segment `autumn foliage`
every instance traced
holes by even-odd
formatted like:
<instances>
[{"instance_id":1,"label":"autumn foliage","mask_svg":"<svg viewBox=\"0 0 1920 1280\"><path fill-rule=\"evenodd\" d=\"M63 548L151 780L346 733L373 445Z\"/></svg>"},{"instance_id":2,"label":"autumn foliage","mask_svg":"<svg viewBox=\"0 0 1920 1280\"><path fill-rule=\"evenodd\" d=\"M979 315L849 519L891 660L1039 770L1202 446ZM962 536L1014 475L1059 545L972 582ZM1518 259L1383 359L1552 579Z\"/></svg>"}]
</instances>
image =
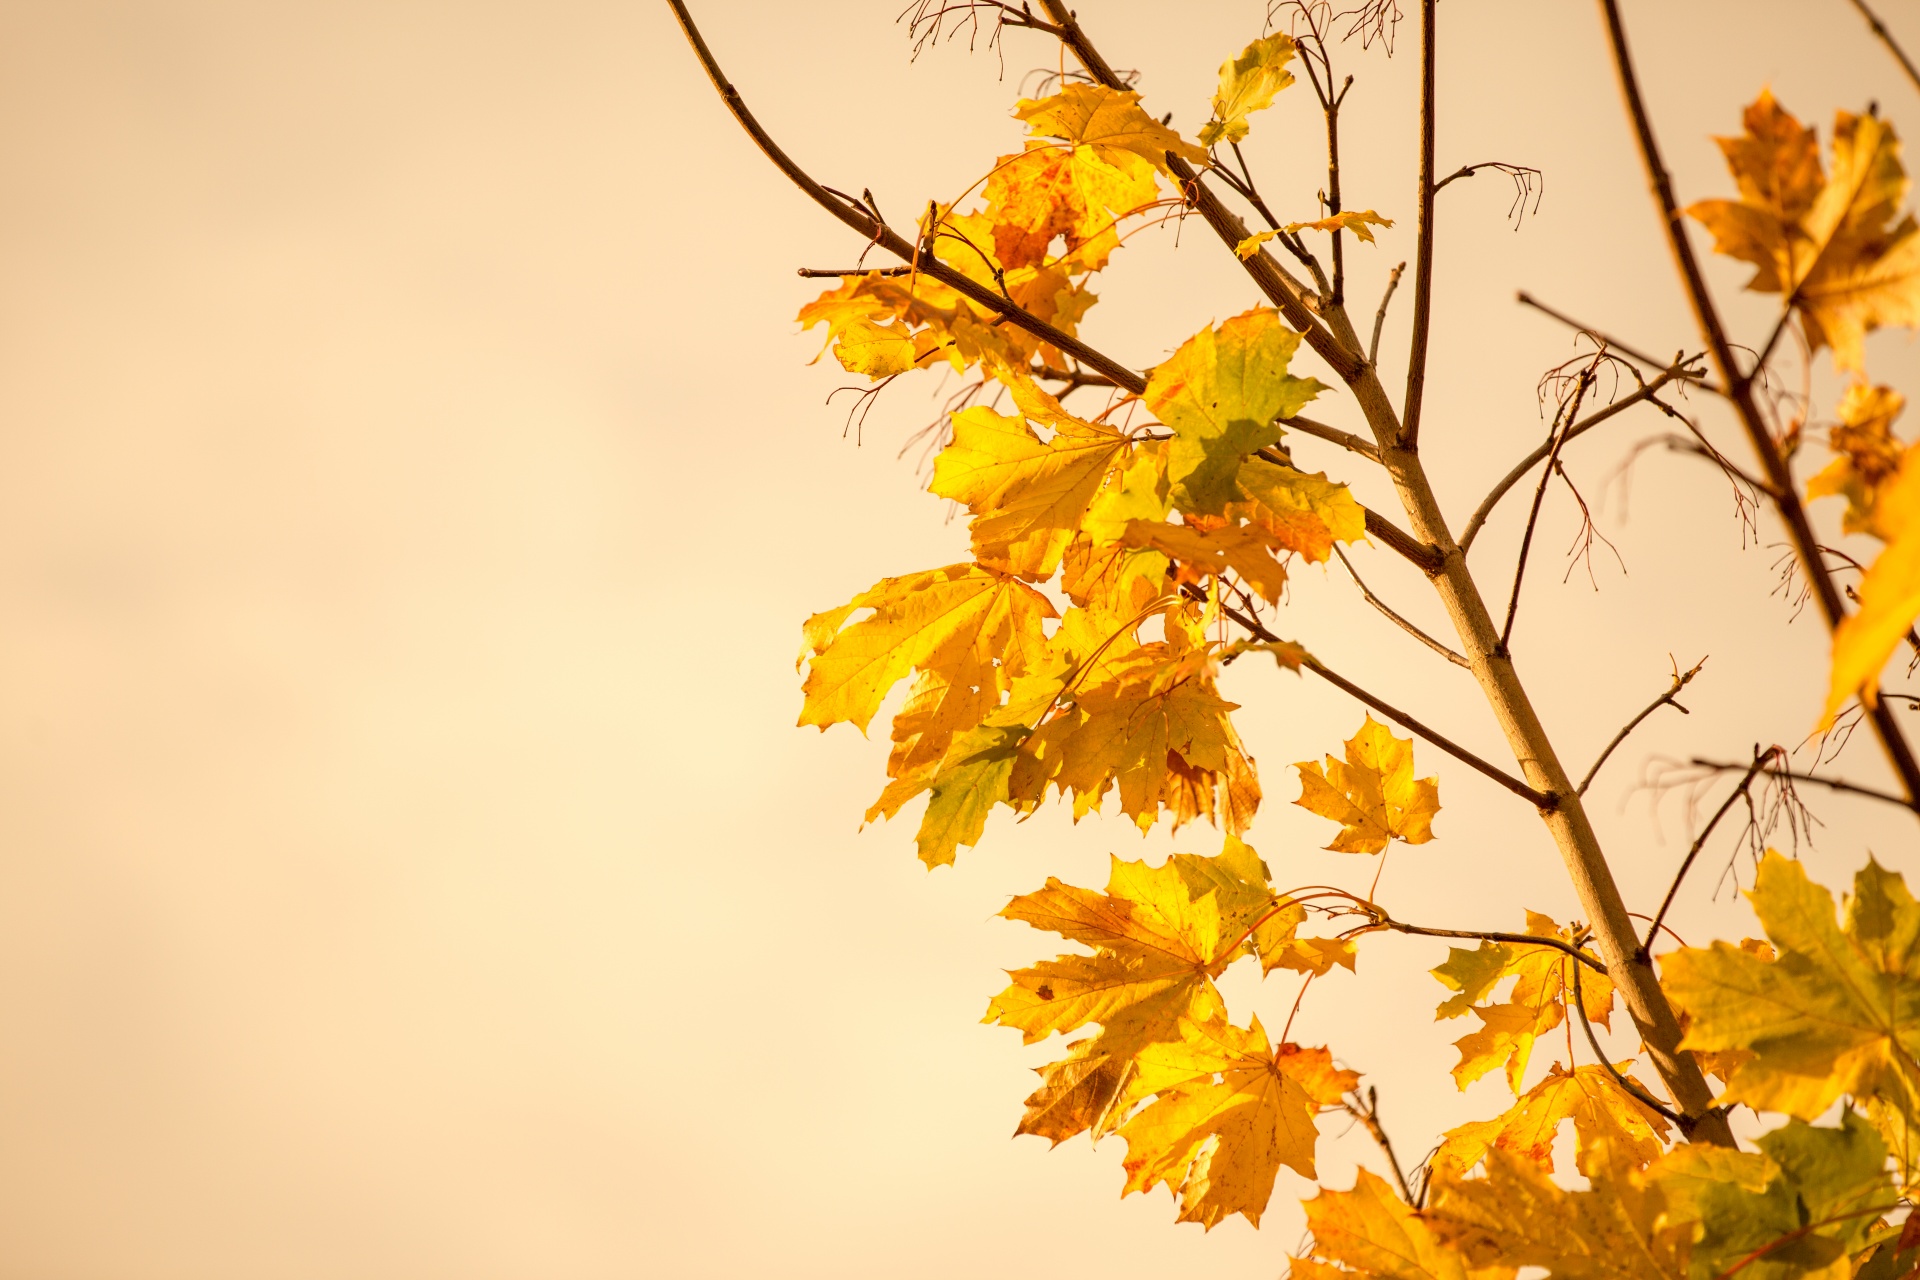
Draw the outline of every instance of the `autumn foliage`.
<instances>
[{"instance_id":1,"label":"autumn foliage","mask_svg":"<svg viewBox=\"0 0 1920 1280\"><path fill-rule=\"evenodd\" d=\"M888 577L803 623L801 725L867 728L891 705L890 751L866 820L907 819L929 868L980 842L995 810L1116 811L1141 829L1206 822L1216 834L1156 866L1115 856L1104 887L1047 881L1000 913L1052 938L987 1004L984 1021L1057 1046L1017 1126L1050 1142L1116 1136L1128 1193L1167 1187L1182 1222L1261 1221L1283 1166L1312 1180L1322 1116L1357 1116L1380 1141L1382 1168L1304 1202L1310 1233L1292 1276L1509 1277L1528 1267L1556 1277L1897 1277L1920 1268L1920 1220L1907 1217L1920 1157L1920 909L1901 874L1870 860L1838 902L1790 857L1768 851L1746 881L1764 938L1675 947L1630 922L1594 830L1508 656L1526 542L1503 627L1442 518L1420 459L1420 385L1431 313L1431 130L1416 204L1391 216L1343 207L1335 168L1317 209L1270 212L1239 149L1280 93L1313 93L1337 137L1341 37L1377 35L1399 15L1389 0L1337 12L1321 0L1275 6L1276 25L1224 60L1208 116L1189 137L1149 113L1065 5L925 5L910 14L914 37L937 40L953 21L1054 44L1077 71L1014 107L1019 149L977 165L965 193L895 227L871 203L815 185L765 134L674 0L698 52L747 130L804 190L896 262L847 269L798 315L843 369L876 385L938 367L970 381L948 417L928 487L966 513L971 559ZM1778 516L1834 637L1826 724L1866 725L1901 787L1877 798L1916 809L1920 775L1880 681L1920 612L1920 448L1898 432L1903 396L1867 376L1865 334L1920 323L1920 243L1894 127L1873 114L1837 113L1827 143L1763 90L1721 146L1733 194L1675 207L1613 3L1602 0L1616 71L1701 333L1701 351L1662 368L1589 334L1593 359L1567 376L1549 440L1530 462L1546 475L1566 439L1606 418L1598 370L1624 370L1639 402L1687 417L1661 394L1676 384L1725 406L1757 455L1756 478L1709 446L1704 451ZM1367 937L1386 930L1453 938L1435 979L1436 1017L1459 1025L1454 1080L1503 1079L1512 1106L1444 1133L1421 1167L1404 1167L1339 1053L1229 1011L1217 981L1237 963L1310 979L1362 962ZM1245 837L1275 793L1325 820L1326 848L1366 861L1434 839L1442 753L1534 806L1581 893L1584 922L1527 912L1499 934L1409 924L1366 890L1283 884ZM1361 547L1414 560L1440 595L1458 634L1421 640L1471 671L1515 753L1511 767L1479 758L1348 680L1283 634L1289 572ZM1096 279L1132 235L1195 217L1245 271L1255 305L1186 337L1152 370L1130 370L1079 340ZM1332 682L1364 707L1348 741L1294 744L1291 775L1260 777L1216 678L1240 660ZM1370 328L1348 316L1343 253L1389 234L1413 236L1411 380L1403 396L1387 396L1374 363L1392 288ZM1849 378L1815 474L1793 472L1814 425L1754 392L1790 329ZM1780 306L1774 332L1741 348L1729 337L1693 256L1688 216ZM1339 479L1294 461L1301 434L1389 472L1405 508L1397 517L1365 509ZM1737 799L1796 777L1779 749L1733 766L1717 824ZM1813 518L1883 545L1846 583L1814 535ZM1642 1052L1625 1062L1603 1054L1594 1026L1638 1034ZM1368 425L1358 436L1305 415L1339 399ZM1726 1118L1735 1107L1767 1115L1765 1136L1738 1144ZM1434 3L1422 0L1423 92L1431 113ZM1574 1168L1556 1166L1556 1144L1570 1130Z\"/></svg>"}]
</instances>

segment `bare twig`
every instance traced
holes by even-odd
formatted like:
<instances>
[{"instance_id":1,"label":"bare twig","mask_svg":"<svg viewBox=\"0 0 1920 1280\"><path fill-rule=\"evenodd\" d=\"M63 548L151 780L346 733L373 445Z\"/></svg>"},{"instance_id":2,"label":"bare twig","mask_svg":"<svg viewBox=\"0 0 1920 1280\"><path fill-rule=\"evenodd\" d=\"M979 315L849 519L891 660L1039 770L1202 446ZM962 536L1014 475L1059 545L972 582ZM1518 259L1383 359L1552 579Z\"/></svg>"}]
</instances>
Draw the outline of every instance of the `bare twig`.
<instances>
[{"instance_id":1,"label":"bare twig","mask_svg":"<svg viewBox=\"0 0 1920 1280\"><path fill-rule=\"evenodd\" d=\"M1797 782L1811 783L1837 792L1854 795L1887 803L1920 813L1920 806L1900 795L1851 783L1847 781L1818 774L1797 772L1784 769L1769 769L1769 774ZM1695 758L1689 762L1694 766L1721 772L1739 771L1748 767L1742 764Z\"/></svg>"},{"instance_id":2,"label":"bare twig","mask_svg":"<svg viewBox=\"0 0 1920 1280\"><path fill-rule=\"evenodd\" d=\"M1623 727L1600 753L1576 789L1576 794L1584 796L1598 772L1615 749L1645 720L1662 706L1671 705L1684 714L1690 714L1689 710L1677 702L1678 693L1700 673L1706 659L1704 658L1685 672L1678 671L1676 663L1671 687L1649 704Z\"/></svg>"},{"instance_id":3,"label":"bare twig","mask_svg":"<svg viewBox=\"0 0 1920 1280\"><path fill-rule=\"evenodd\" d=\"M1365 1126L1385 1156L1405 1202L1409 1205L1415 1204L1415 1197L1390 1141L1378 1117L1377 1088L1368 1086L1364 1107L1355 1101L1343 1102L1344 1108Z\"/></svg>"},{"instance_id":4,"label":"bare twig","mask_svg":"<svg viewBox=\"0 0 1920 1280\"><path fill-rule=\"evenodd\" d=\"M1628 345L1603 332L1586 325L1540 301L1525 291L1519 291L1515 297L1519 303L1537 310L1582 334L1587 335L1611 350L1627 356L1650 369L1662 368L1663 362Z\"/></svg>"},{"instance_id":5,"label":"bare twig","mask_svg":"<svg viewBox=\"0 0 1920 1280\"><path fill-rule=\"evenodd\" d=\"M1755 779L1769 762L1785 759L1781 747L1775 746L1756 754L1739 783L1714 814L1689 848L1648 928L1645 940L1639 948L1639 958L1649 957L1650 950L1682 883L1700 852L1718 824L1735 802L1748 793Z\"/></svg>"},{"instance_id":6,"label":"bare twig","mask_svg":"<svg viewBox=\"0 0 1920 1280\"><path fill-rule=\"evenodd\" d=\"M1762 368L1742 373L1694 254L1668 172L1662 160L1632 62L1618 0L1598 0L1622 94L1660 218L1689 301L1715 367L1763 469L1767 486L1830 629L1836 628L1845 616L1845 607L1818 554L1814 533L1798 496L1789 465L1753 398L1753 385ZM1920 765L1891 709L1881 702L1867 709L1875 732L1909 802L1920 799Z\"/></svg>"},{"instance_id":7,"label":"bare twig","mask_svg":"<svg viewBox=\"0 0 1920 1280\"><path fill-rule=\"evenodd\" d=\"M1544 191L1544 181L1541 171L1530 166L1517 165L1505 162L1482 162L1465 166L1439 181L1435 187L1436 194L1447 185L1457 180L1472 177L1482 169L1494 169L1506 174L1515 185L1514 199L1507 216L1514 218L1516 231L1528 211L1527 202L1531 197L1533 206L1531 212L1537 214Z\"/></svg>"},{"instance_id":8,"label":"bare twig","mask_svg":"<svg viewBox=\"0 0 1920 1280\"><path fill-rule=\"evenodd\" d=\"M884 268L869 268L861 267L837 269L798 268L796 274L802 278L834 278L871 275L886 277L896 277L910 275L915 270L910 265Z\"/></svg>"},{"instance_id":9,"label":"bare twig","mask_svg":"<svg viewBox=\"0 0 1920 1280\"><path fill-rule=\"evenodd\" d=\"M1395 920L1375 908L1369 912L1373 923L1362 928L1382 928L1409 935L1470 940L1483 940L1544 947L1558 950L1603 975L1609 972L1601 961L1573 945L1556 938L1507 932L1440 929L1413 925Z\"/></svg>"},{"instance_id":10,"label":"bare twig","mask_svg":"<svg viewBox=\"0 0 1920 1280\"><path fill-rule=\"evenodd\" d=\"M1558 806L1558 798L1537 790L1328 668L1317 659L1308 654L1301 660L1301 666L1386 717L1543 810L1550 811ZM1251 614L1223 603L1220 609L1256 638L1268 642L1280 642L1281 638ZM1184 588L1197 598L1203 598L1194 588Z\"/></svg>"},{"instance_id":11,"label":"bare twig","mask_svg":"<svg viewBox=\"0 0 1920 1280\"><path fill-rule=\"evenodd\" d=\"M1381 613L1431 649L1456 665L1471 670L1471 665L1467 659L1440 641L1431 636L1375 596L1360 577L1343 550L1335 543L1334 550L1367 601Z\"/></svg>"},{"instance_id":12,"label":"bare twig","mask_svg":"<svg viewBox=\"0 0 1920 1280\"><path fill-rule=\"evenodd\" d=\"M1550 436L1512 468L1490 491L1473 513L1459 538L1459 544L1463 552L1468 550L1497 504L1531 469L1554 451L1554 440ZM1654 379L1631 394L1591 414L1568 429L1561 444L1568 443L1635 405L1649 400L1672 380L1691 376L1686 369L1689 360L1680 360L1662 370Z\"/></svg>"},{"instance_id":13,"label":"bare twig","mask_svg":"<svg viewBox=\"0 0 1920 1280\"><path fill-rule=\"evenodd\" d=\"M1555 430L1550 436L1546 465L1531 508L1519 550L1514 573L1508 610L1499 641L1499 650L1507 653L1517 612L1530 546L1557 457L1567 438L1567 428L1559 421L1564 418L1569 426L1593 380L1591 367L1580 376L1568 403L1556 415Z\"/></svg>"},{"instance_id":14,"label":"bare twig","mask_svg":"<svg viewBox=\"0 0 1920 1280\"><path fill-rule=\"evenodd\" d=\"M1434 171L1436 128L1436 0L1421 0L1421 73L1420 152L1417 195L1417 236L1412 328L1406 391L1402 411L1401 441L1407 450L1416 451L1423 400L1430 328L1436 185Z\"/></svg>"},{"instance_id":15,"label":"bare twig","mask_svg":"<svg viewBox=\"0 0 1920 1280\"><path fill-rule=\"evenodd\" d=\"M1878 37L1896 60L1915 87L1920 89L1920 72L1896 41L1890 31L1864 0L1850 0L1865 19L1874 35Z\"/></svg>"},{"instance_id":16,"label":"bare twig","mask_svg":"<svg viewBox=\"0 0 1920 1280\"><path fill-rule=\"evenodd\" d=\"M1327 441L1376 462L1380 461L1379 451L1372 443L1359 436L1308 418L1301 417L1277 418L1278 423L1284 427Z\"/></svg>"},{"instance_id":17,"label":"bare twig","mask_svg":"<svg viewBox=\"0 0 1920 1280\"><path fill-rule=\"evenodd\" d=\"M1367 358L1370 364L1377 363L1378 348L1389 305L1407 264L1403 261L1392 268L1375 316Z\"/></svg>"}]
</instances>

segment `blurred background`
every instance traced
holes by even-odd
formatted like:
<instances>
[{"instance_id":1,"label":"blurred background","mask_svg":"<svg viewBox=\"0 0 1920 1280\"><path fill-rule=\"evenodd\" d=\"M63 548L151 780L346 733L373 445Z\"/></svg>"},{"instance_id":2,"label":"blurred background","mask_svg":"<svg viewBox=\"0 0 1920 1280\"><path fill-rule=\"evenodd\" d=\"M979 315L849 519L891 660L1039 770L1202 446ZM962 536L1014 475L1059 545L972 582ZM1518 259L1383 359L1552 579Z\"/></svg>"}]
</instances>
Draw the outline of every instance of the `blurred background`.
<instances>
[{"instance_id":1,"label":"blurred background","mask_svg":"<svg viewBox=\"0 0 1920 1280\"><path fill-rule=\"evenodd\" d=\"M913 818L860 832L885 742L795 729L797 623L885 575L959 558L966 531L923 487L912 436L936 414L934 378L900 381L852 428L841 374L790 318L816 290L794 268L850 266L861 246L775 174L728 118L659 2L6 0L0 28L0 1275L26 1277L1049 1277L1067 1269L1273 1277L1299 1235L1305 1182L1284 1171L1265 1228L1176 1226L1166 1192L1119 1200L1121 1147L1008 1139L1046 1048L975 1024L1006 969L1051 953L1047 938L991 916L1049 874L1098 883L1107 857L1217 850L1211 830L1140 839L1123 818L994 817L982 847L931 875L912 856ZM1658 354L1693 342L1587 3L1477 0L1443 6L1440 168L1503 159L1545 172L1539 209L1516 218L1506 180L1486 173L1444 195L1426 448L1455 521L1544 431L1535 381L1578 350L1568 331L1512 302L1520 287ZM1590 800L1634 908L1657 902L1698 818L1658 762L1802 741L1824 688L1825 636L1776 593L1778 533L1741 530L1723 480L1697 459L1629 448L1663 423L1632 414L1569 449L1569 464L1620 554L1570 566L1571 500L1550 497L1515 641L1523 675L1576 770L1681 667L1710 654L1683 716L1663 711L1610 764ZM693 5L728 73L769 128L823 182L873 192L893 218L964 189L1022 136L1007 110L1058 57L1040 36L912 51L891 0ZM1685 200L1731 191L1713 144L1764 84L1826 137L1836 106L1920 123L1920 100L1845 0L1639 0L1627 7L1658 127ZM1400 1147L1417 1159L1442 1128L1501 1108L1497 1079L1458 1094L1446 1073L1464 1023L1432 1023L1443 943L1388 938L1309 995L1293 1034L1369 1074ZM1578 913L1548 840L1512 798L1422 745L1418 765L1442 778L1438 841L1394 854L1380 893L1403 919L1480 929ZM1252 839L1284 883L1371 877L1373 863L1321 852L1331 829L1295 807L1291 761L1338 749L1362 711L1330 689L1246 663L1225 675L1269 797ZM1502 748L1470 681L1375 616L1340 573L1301 567L1283 627L1344 671L1494 757ZM1083 333L1137 367L1254 300L1233 263L1200 227L1137 238L1116 260ZM1411 246L1415 22L1393 56L1348 46L1347 197L1401 223L1350 256L1362 312ZM1263 0L1176 5L1087 0L1081 20L1177 127L1201 123L1218 65L1263 29ZM1287 216L1311 217L1321 126L1303 85L1255 121L1248 159ZM1872 851L1911 870L1912 828L1895 813L1813 795L1821 825L1802 852L1834 884ZM1750 932L1731 831L1713 844L1673 920L1685 936ZM1440 628L1426 589L1387 552L1363 549L1355 563L1399 609ZM1734 294L1746 270L1716 261L1712 276L1746 341L1765 336L1773 303ZM1235 1015L1281 1019L1296 990L1288 977L1229 985ZM1874 376L1914 390L1915 351L1904 332L1869 341ZM1507 502L1477 552L1501 584L1526 503ZM1329 1122L1321 1171L1338 1186L1373 1149ZM1884 776L1864 736L1834 769L1867 784ZM1314 441L1295 455L1392 500ZM1823 355L1811 376L1815 414L1829 414L1840 387ZM1920 47L1920 13L1885 0L1893 27ZM1351 427L1358 417L1331 395L1314 412ZM1385 345L1405 346L1405 292Z\"/></svg>"}]
</instances>

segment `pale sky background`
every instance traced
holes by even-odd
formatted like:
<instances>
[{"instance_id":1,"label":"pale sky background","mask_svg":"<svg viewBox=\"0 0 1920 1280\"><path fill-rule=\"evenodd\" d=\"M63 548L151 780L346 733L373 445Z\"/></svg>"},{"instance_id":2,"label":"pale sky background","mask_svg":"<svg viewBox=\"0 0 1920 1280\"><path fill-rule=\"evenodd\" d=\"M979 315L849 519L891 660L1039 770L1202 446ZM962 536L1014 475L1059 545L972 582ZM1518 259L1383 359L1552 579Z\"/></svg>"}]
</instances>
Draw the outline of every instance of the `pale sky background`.
<instances>
[{"instance_id":1,"label":"pale sky background","mask_svg":"<svg viewBox=\"0 0 1920 1280\"><path fill-rule=\"evenodd\" d=\"M931 380L895 384L855 441L791 315L815 290L793 268L849 265L860 245L767 166L721 108L658 2L10 1L0 11L0 1276L45 1278L972 1277L1276 1275L1299 1236L1303 1181L1283 1171L1266 1228L1176 1226L1166 1192L1119 1200L1121 1147L1008 1139L1043 1052L976 1022L1006 969L1053 953L1045 937L991 915L1049 874L1098 883L1106 857L1218 848L1208 829L1140 840L1123 819L992 821L985 844L934 875L912 857L912 819L859 833L885 742L795 729L797 623L884 575L958 559L966 536L896 453L935 410ZM1541 434L1534 379L1574 350L1565 331L1511 302L1520 287L1660 353L1692 340L1585 2L1450 0L1444 8L1442 167L1500 158L1546 171L1540 214L1511 230L1505 181L1488 175L1446 191L1426 444L1454 519ZM1626 495L1608 476L1657 419L1632 415L1569 451L1628 567L1559 585L1571 514L1553 497L1515 642L1522 670L1574 769L1665 682L1668 657L1712 657L1682 716L1663 712L1610 765L1591 801L1632 907L1656 903L1689 832L1683 804L1640 789L1647 760L1800 739L1818 706L1825 638L1770 595L1777 533L1744 548L1720 482L1697 461L1650 453ZM968 184L1021 136L1007 114L1027 72L1056 60L1043 38L910 59L892 0L804 5L711 0L694 6L728 72L769 127L825 182L873 190L896 220ZM1920 101L1843 0L1629 5L1660 134L1688 200L1730 189L1711 143L1763 84L1828 135L1833 108L1876 100L1900 127L1920 125ZM1430 1022L1443 943L1383 938L1309 996L1293 1032L1369 1074L1402 1149L1416 1159L1440 1129L1500 1108L1497 1080L1459 1095L1445 1072L1464 1024ZM1551 847L1522 805L1425 746L1443 794L1436 843L1393 855L1381 895L1405 919L1487 929L1576 911ZM1294 807L1290 762L1338 747L1362 712L1329 689L1246 664L1225 676L1269 797L1252 837L1284 883L1364 879L1372 865L1319 851L1328 826ZM1361 681L1496 756L1501 746L1469 680L1375 617L1340 576L1302 568L1282 627ZM1199 225L1125 249L1084 332L1137 367L1254 300L1247 282ZM1147 107L1197 126L1218 64L1261 30L1261 0L1178 5L1086 0L1080 14L1116 65L1141 68ZM1411 248L1413 22L1394 60L1349 49L1348 199L1404 221L1353 259L1360 298ZM1320 136L1304 87L1257 121L1249 156L1284 211L1309 216ZM1871 849L1913 869L1912 827L1897 815L1820 796L1816 875L1835 883ZM1714 890L1718 843L1674 918L1686 934L1748 932L1746 909ZM1426 588L1385 551L1360 554L1376 590L1438 627ZM1497 595L1525 501L1511 501L1476 552ZM1235 1014L1282 1022L1294 983L1229 985ZM1879 378L1920 388L1913 346L1903 333L1869 343ZM1338 1186L1373 1150L1330 1122L1321 1169ZM1390 504L1382 486L1307 440L1296 451ZM1728 304L1748 341L1765 334L1767 302ZM1863 782L1882 776L1864 738L1838 769ZM1885 0L1894 24L1920 47L1920 12ZM1838 385L1822 356L1815 404L1830 410ZM1404 345L1404 293L1386 344ZM1745 274L1714 264L1727 297Z\"/></svg>"}]
</instances>

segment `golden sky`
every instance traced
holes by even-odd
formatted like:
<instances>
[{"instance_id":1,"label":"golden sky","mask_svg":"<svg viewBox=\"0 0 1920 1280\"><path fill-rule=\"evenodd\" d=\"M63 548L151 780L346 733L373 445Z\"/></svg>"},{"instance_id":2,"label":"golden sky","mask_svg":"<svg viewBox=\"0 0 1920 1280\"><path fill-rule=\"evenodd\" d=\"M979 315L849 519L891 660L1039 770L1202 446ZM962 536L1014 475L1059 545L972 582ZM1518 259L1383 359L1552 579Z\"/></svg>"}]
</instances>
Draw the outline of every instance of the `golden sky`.
<instances>
[{"instance_id":1,"label":"golden sky","mask_svg":"<svg viewBox=\"0 0 1920 1280\"><path fill-rule=\"evenodd\" d=\"M794 267L849 265L861 246L774 174L725 115L658 0L15 0L0 6L0 1235L0 1276L96 1278L1049 1277L1068 1269L1271 1277L1298 1236L1301 1181L1283 1172L1266 1229L1177 1227L1165 1193L1120 1201L1119 1150L1008 1139L1041 1052L976 1022L1005 969L1047 954L1047 940L991 914L1048 875L1097 880L1106 855L1213 849L1207 830L1141 840L1123 819L992 821L984 846L931 876L912 857L912 822L858 832L884 744L795 728L797 623L884 575L957 559L966 539L900 450L936 409L931 385L896 384L857 432L791 314L813 292ZM1545 199L1514 231L1503 179L1485 175L1446 192L1426 448L1455 519L1542 433L1534 381L1574 350L1566 332L1511 302L1520 287L1660 353L1691 340L1585 2L1455 0L1444 6L1441 165L1507 159L1545 170ZM1631 906L1656 901L1688 834L1683 804L1641 789L1644 760L1799 741L1818 709L1825 639L1770 594L1777 535L1742 538L1723 487L1695 461L1655 452L1615 479L1628 444L1661 428L1637 417L1569 452L1632 576L1604 556L1560 584L1570 511L1550 505L1515 648L1568 759L1581 763L1682 664L1712 654L1686 716L1656 718L1604 775L1592 801ZM822 181L872 190L895 221L966 186L1021 135L1006 109L1054 55L1037 36L910 57L894 0L694 3L747 101ZM1842 0L1629 4L1659 129L1686 199L1727 188L1711 143L1762 85L1824 130L1839 105L1920 122L1920 102ZM1370 1075L1403 1148L1497 1107L1497 1080L1455 1093L1430 941L1384 939L1310 996L1293 1031ZM1422 745L1419 764L1442 777L1438 841L1394 856L1381 894L1405 919L1510 929L1524 907L1574 914L1550 845L1523 806ZM1270 795L1252 838L1285 883L1359 875L1293 798L1289 761L1337 748L1361 710L1330 690L1245 663L1225 678ZM1084 332L1137 367L1254 300L1235 267L1197 226L1125 249ZM1340 577L1302 570L1286 624L1334 665L1494 755L1499 741L1468 680L1377 620ZM1140 68L1148 109L1197 125L1218 64L1261 30L1263 2L1086 0L1079 12L1116 64ZM1394 60L1350 49L1347 192L1403 224L1353 256L1363 298L1410 249L1412 22ZM1320 126L1301 95L1256 119L1250 158L1288 209L1310 209ZM1871 848L1910 867L1910 833L1883 815L1824 801L1815 872L1831 880ZM1745 908L1709 895L1723 852L1674 918L1683 933L1744 932ZM1359 564L1404 611L1441 626L1415 575L1377 550ZM1914 388L1915 352L1903 333L1869 343L1876 376ZM1339 1185L1372 1149L1333 1125L1321 1167ZM1292 985L1230 987L1235 1009L1283 1019ZM1509 504L1478 554L1510 557L1520 504ZM1767 303L1730 303L1744 334L1765 333ZM1864 741L1842 766L1861 781L1880 774ZM1837 395L1823 357L1815 403Z\"/></svg>"}]
</instances>

